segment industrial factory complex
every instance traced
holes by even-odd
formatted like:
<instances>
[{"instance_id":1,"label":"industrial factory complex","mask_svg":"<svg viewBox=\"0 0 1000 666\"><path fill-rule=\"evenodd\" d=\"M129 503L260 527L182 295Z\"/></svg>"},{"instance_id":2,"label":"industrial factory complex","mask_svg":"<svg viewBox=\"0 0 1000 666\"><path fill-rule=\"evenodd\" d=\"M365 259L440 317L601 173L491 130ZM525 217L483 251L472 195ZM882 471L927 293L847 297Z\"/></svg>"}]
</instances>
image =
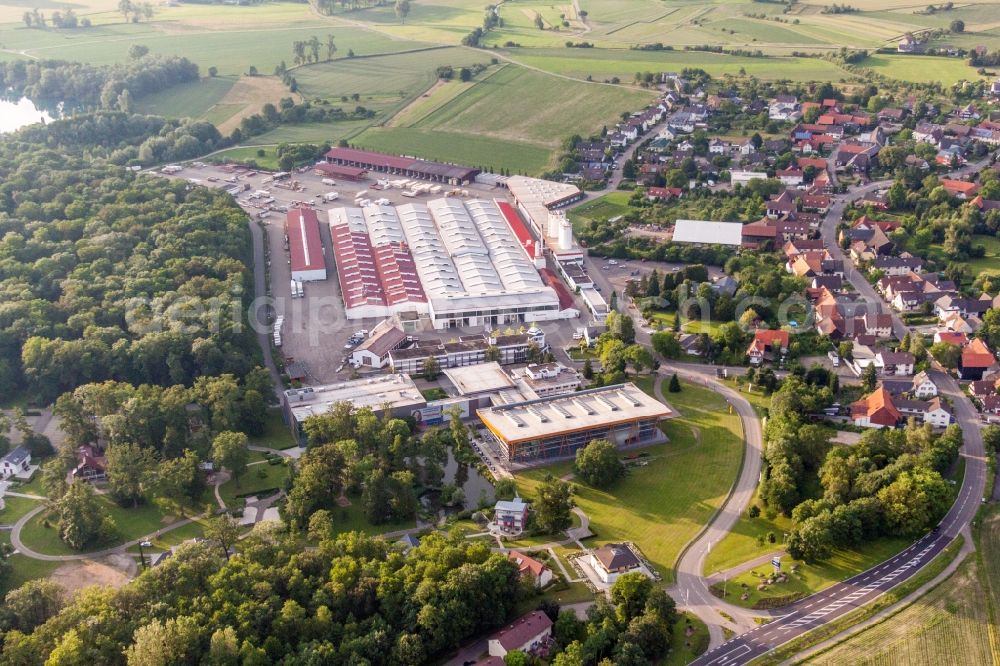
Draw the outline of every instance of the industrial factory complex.
<instances>
[{"instance_id":1,"label":"industrial factory complex","mask_svg":"<svg viewBox=\"0 0 1000 666\"><path fill-rule=\"evenodd\" d=\"M294 199L284 213L284 238L293 298L305 298L305 282L313 294L340 293L346 320L375 322L351 335L340 369L351 368L352 379L330 383L326 377L283 392L284 416L300 441L305 441L303 422L341 402L425 424L439 423L457 411L462 418L478 420L480 452L495 464L509 467L528 466L568 457L594 439L606 438L622 449L664 441L659 422L673 415L670 409L629 383L580 391L583 379L576 370L551 361L546 336L538 323L580 319L583 309L594 324L602 324L610 309L584 268L585 252L577 243L563 209L584 195L573 185L520 176L502 177L463 167L348 148L334 148L311 171L327 187L356 182L353 201L335 190L313 196L331 205ZM286 363L302 365L312 352L302 347L284 352ZM275 322L275 345L281 345L281 318ZM298 382L310 379L307 370L294 373ZM321 283L334 274L338 285ZM294 180L288 189L303 191Z\"/></svg>"}]
</instances>

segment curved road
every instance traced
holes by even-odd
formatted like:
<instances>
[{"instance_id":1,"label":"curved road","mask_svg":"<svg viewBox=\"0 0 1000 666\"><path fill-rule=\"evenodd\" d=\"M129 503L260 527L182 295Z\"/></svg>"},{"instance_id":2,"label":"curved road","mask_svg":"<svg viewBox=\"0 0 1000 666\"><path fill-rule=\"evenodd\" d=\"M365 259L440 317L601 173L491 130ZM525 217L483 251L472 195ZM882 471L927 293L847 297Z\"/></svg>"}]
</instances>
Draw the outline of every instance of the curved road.
<instances>
[{"instance_id":1,"label":"curved road","mask_svg":"<svg viewBox=\"0 0 1000 666\"><path fill-rule=\"evenodd\" d=\"M956 421L963 429L963 443L961 454L965 459L965 475L954 504L936 529L918 540L904 551L864 572L782 609L783 614L766 625L759 626L707 652L691 663L699 666L744 664L817 627L868 603L914 575L946 547L974 518L982 501L988 473L987 459L981 435L979 414L953 377L936 367L930 373L940 392L952 402ZM864 276L853 268L836 242L836 227L850 198L889 186L892 181L882 181L867 185L837 197L821 227L821 234L828 249L835 258L844 259L845 275L854 288L880 311L888 311L892 318L894 333L900 340L909 330L897 314L887 307ZM951 176L961 176L984 167L989 162L987 158L954 171Z\"/></svg>"},{"instance_id":2,"label":"curved road","mask_svg":"<svg viewBox=\"0 0 1000 666\"><path fill-rule=\"evenodd\" d=\"M727 399L741 419L745 443L744 457L740 474L726 500L703 531L686 547L676 565L676 581L668 590L680 606L698 616L709 627L710 645L720 645L724 640L722 617L718 611L723 610L733 618L735 627L747 630L754 626L753 618L761 614L728 603L713 595L703 574L705 561L713 545L718 544L731 530L751 500L761 472L763 443L760 421L751 404L738 393L706 373L715 371L715 367L668 363L660 367L660 374L676 373L687 380L708 386Z\"/></svg>"}]
</instances>

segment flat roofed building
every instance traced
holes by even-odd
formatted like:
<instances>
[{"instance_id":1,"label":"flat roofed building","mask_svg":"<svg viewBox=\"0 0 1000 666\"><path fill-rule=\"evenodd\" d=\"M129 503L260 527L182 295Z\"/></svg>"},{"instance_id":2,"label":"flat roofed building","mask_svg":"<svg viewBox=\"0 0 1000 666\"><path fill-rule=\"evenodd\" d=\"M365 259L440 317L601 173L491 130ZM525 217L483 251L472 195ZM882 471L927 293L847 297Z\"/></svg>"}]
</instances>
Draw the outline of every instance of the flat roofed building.
<instances>
[{"instance_id":1,"label":"flat roofed building","mask_svg":"<svg viewBox=\"0 0 1000 666\"><path fill-rule=\"evenodd\" d=\"M323 248L317 215L311 208L293 208L286 214L286 232L288 236L292 279L300 282L325 280L327 276Z\"/></svg>"},{"instance_id":2,"label":"flat roofed building","mask_svg":"<svg viewBox=\"0 0 1000 666\"><path fill-rule=\"evenodd\" d=\"M414 347L389 351L389 364L395 372L414 374L420 372L424 361L429 357L434 357L442 368L452 368L486 363L487 350L493 345L499 350L499 363L503 365L527 362L533 344L542 352L547 350L545 335L540 329L532 328L526 332L509 335L492 334L463 336L456 340L443 343L439 341L419 340Z\"/></svg>"},{"instance_id":3,"label":"flat roofed building","mask_svg":"<svg viewBox=\"0 0 1000 666\"><path fill-rule=\"evenodd\" d=\"M525 367L512 369L510 373L515 380L524 384L531 392L540 397L570 393L576 390L581 385L581 375L575 370L557 362L540 364L531 364Z\"/></svg>"},{"instance_id":4,"label":"flat roofed building","mask_svg":"<svg viewBox=\"0 0 1000 666\"><path fill-rule=\"evenodd\" d=\"M381 414L387 409L395 416L406 416L428 404L409 375L389 374L333 384L286 390L283 394L283 404L289 422L300 441L304 440L303 424L309 417L326 413L333 405L343 402L350 403L355 409L367 407L377 414Z\"/></svg>"},{"instance_id":5,"label":"flat roofed building","mask_svg":"<svg viewBox=\"0 0 1000 666\"><path fill-rule=\"evenodd\" d=\"M503 371L499 363L494 361L475 365L444 369L443 373L461 395L470 396L493 393L513 388L515 383L510 376Z\"/></svg>"},{"instance_id":6,"label":"flat roofed building","mask_svg":"<svg viewBox=\"0 0 1000 666\"><path fill-rule=\"evenodd\" d=\"M663 441L663 436L657 426L663 420L674 415L671 410L639 389L634 384L628 383L476 410L477 414L499 444L500 455L507 463L528 463L539 460L570 457L579 449L596 439L607 439L620 449Z\"/></svg>"},{"instance_id":7,"label":"flat roofed building","mask_svg":"<svg viewBox=\"0 0 1000 666\"><path fill-rule=\"evenodd\" d=\"M742 244L743 225L736 222L724 222L678 219L675 224L672 238L672 242L702 245L717 245L738 246Z\"/></svg>"}]
</instances>

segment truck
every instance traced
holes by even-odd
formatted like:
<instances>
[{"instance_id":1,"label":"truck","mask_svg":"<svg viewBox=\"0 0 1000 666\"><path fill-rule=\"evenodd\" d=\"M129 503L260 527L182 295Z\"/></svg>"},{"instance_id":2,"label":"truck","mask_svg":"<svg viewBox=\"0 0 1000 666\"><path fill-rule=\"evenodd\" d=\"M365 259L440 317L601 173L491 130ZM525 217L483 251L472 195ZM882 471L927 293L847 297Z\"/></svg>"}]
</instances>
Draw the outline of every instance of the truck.
<instances>
[{"instance_id":1,"label":"truck","mask_svg":"<svg viewBox=\"0 0 1000 666\"><path fill-rule=\"evenodd\" d=\"M323 199L328 202L336 201L339 197L339 192L328 192L323 195Z\"/></svg>"},{"instance_id":2,"label":"truck","mask_svg":"<svg viewBox=\"0 0 1000 666\"><path fill-rule=\"evenodd\" d=\"M322 178L321 182L325 185L333 186L336 185L336 181L330 178Z\"/></svg>"}]
</instances>

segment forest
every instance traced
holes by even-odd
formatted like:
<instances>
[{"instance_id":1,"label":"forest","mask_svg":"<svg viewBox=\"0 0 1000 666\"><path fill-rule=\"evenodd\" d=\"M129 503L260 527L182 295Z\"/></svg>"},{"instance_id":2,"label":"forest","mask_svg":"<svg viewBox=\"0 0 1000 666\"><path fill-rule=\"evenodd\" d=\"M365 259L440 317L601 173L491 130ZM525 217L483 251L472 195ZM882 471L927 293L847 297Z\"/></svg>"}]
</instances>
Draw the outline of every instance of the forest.
<instances>
[{"instance_id":1,"label":"forest","mask_svg":"<svg viewBox=\"0 0 1000 666\"><path fill-rule=\"evenodd\" d=\"M130 100L188 81L196 81L199 77L198 66L186 58L171 56L141 55L137 56L124 65L101 66L61 61L36 61L16 60L0 63L0 88L17 97L23 96L49 103L64 103L68 109L94 110L99 109L129 111Z\"/></svg>"},{"instance_id":2,"label":"forest","mask_svg":"<svg viewBox=\"0 0 1000 666\"><path fill-rule=\"evenodd\" d=\"M81 385L110 379L138 384L191 384L196 377L230 373L243 377L256 363L256 342L245 321L244 306L253 295L249 280L250 250L245 215L225 193L134 172L82 156L83 151L101 152L101 139L109 140L121 128L116 147L132 136L142 142L141 127L152 128L161 123L131 120L123 114L89 116L84 123L56 122L45 128L34 127L0 142L0 400L10 399L16 391L25 390L41 404ZM38 146L49 141L62 148L58 151ZM88 145L84 127L92 128Z\"/></svg>"}]
</instances>

